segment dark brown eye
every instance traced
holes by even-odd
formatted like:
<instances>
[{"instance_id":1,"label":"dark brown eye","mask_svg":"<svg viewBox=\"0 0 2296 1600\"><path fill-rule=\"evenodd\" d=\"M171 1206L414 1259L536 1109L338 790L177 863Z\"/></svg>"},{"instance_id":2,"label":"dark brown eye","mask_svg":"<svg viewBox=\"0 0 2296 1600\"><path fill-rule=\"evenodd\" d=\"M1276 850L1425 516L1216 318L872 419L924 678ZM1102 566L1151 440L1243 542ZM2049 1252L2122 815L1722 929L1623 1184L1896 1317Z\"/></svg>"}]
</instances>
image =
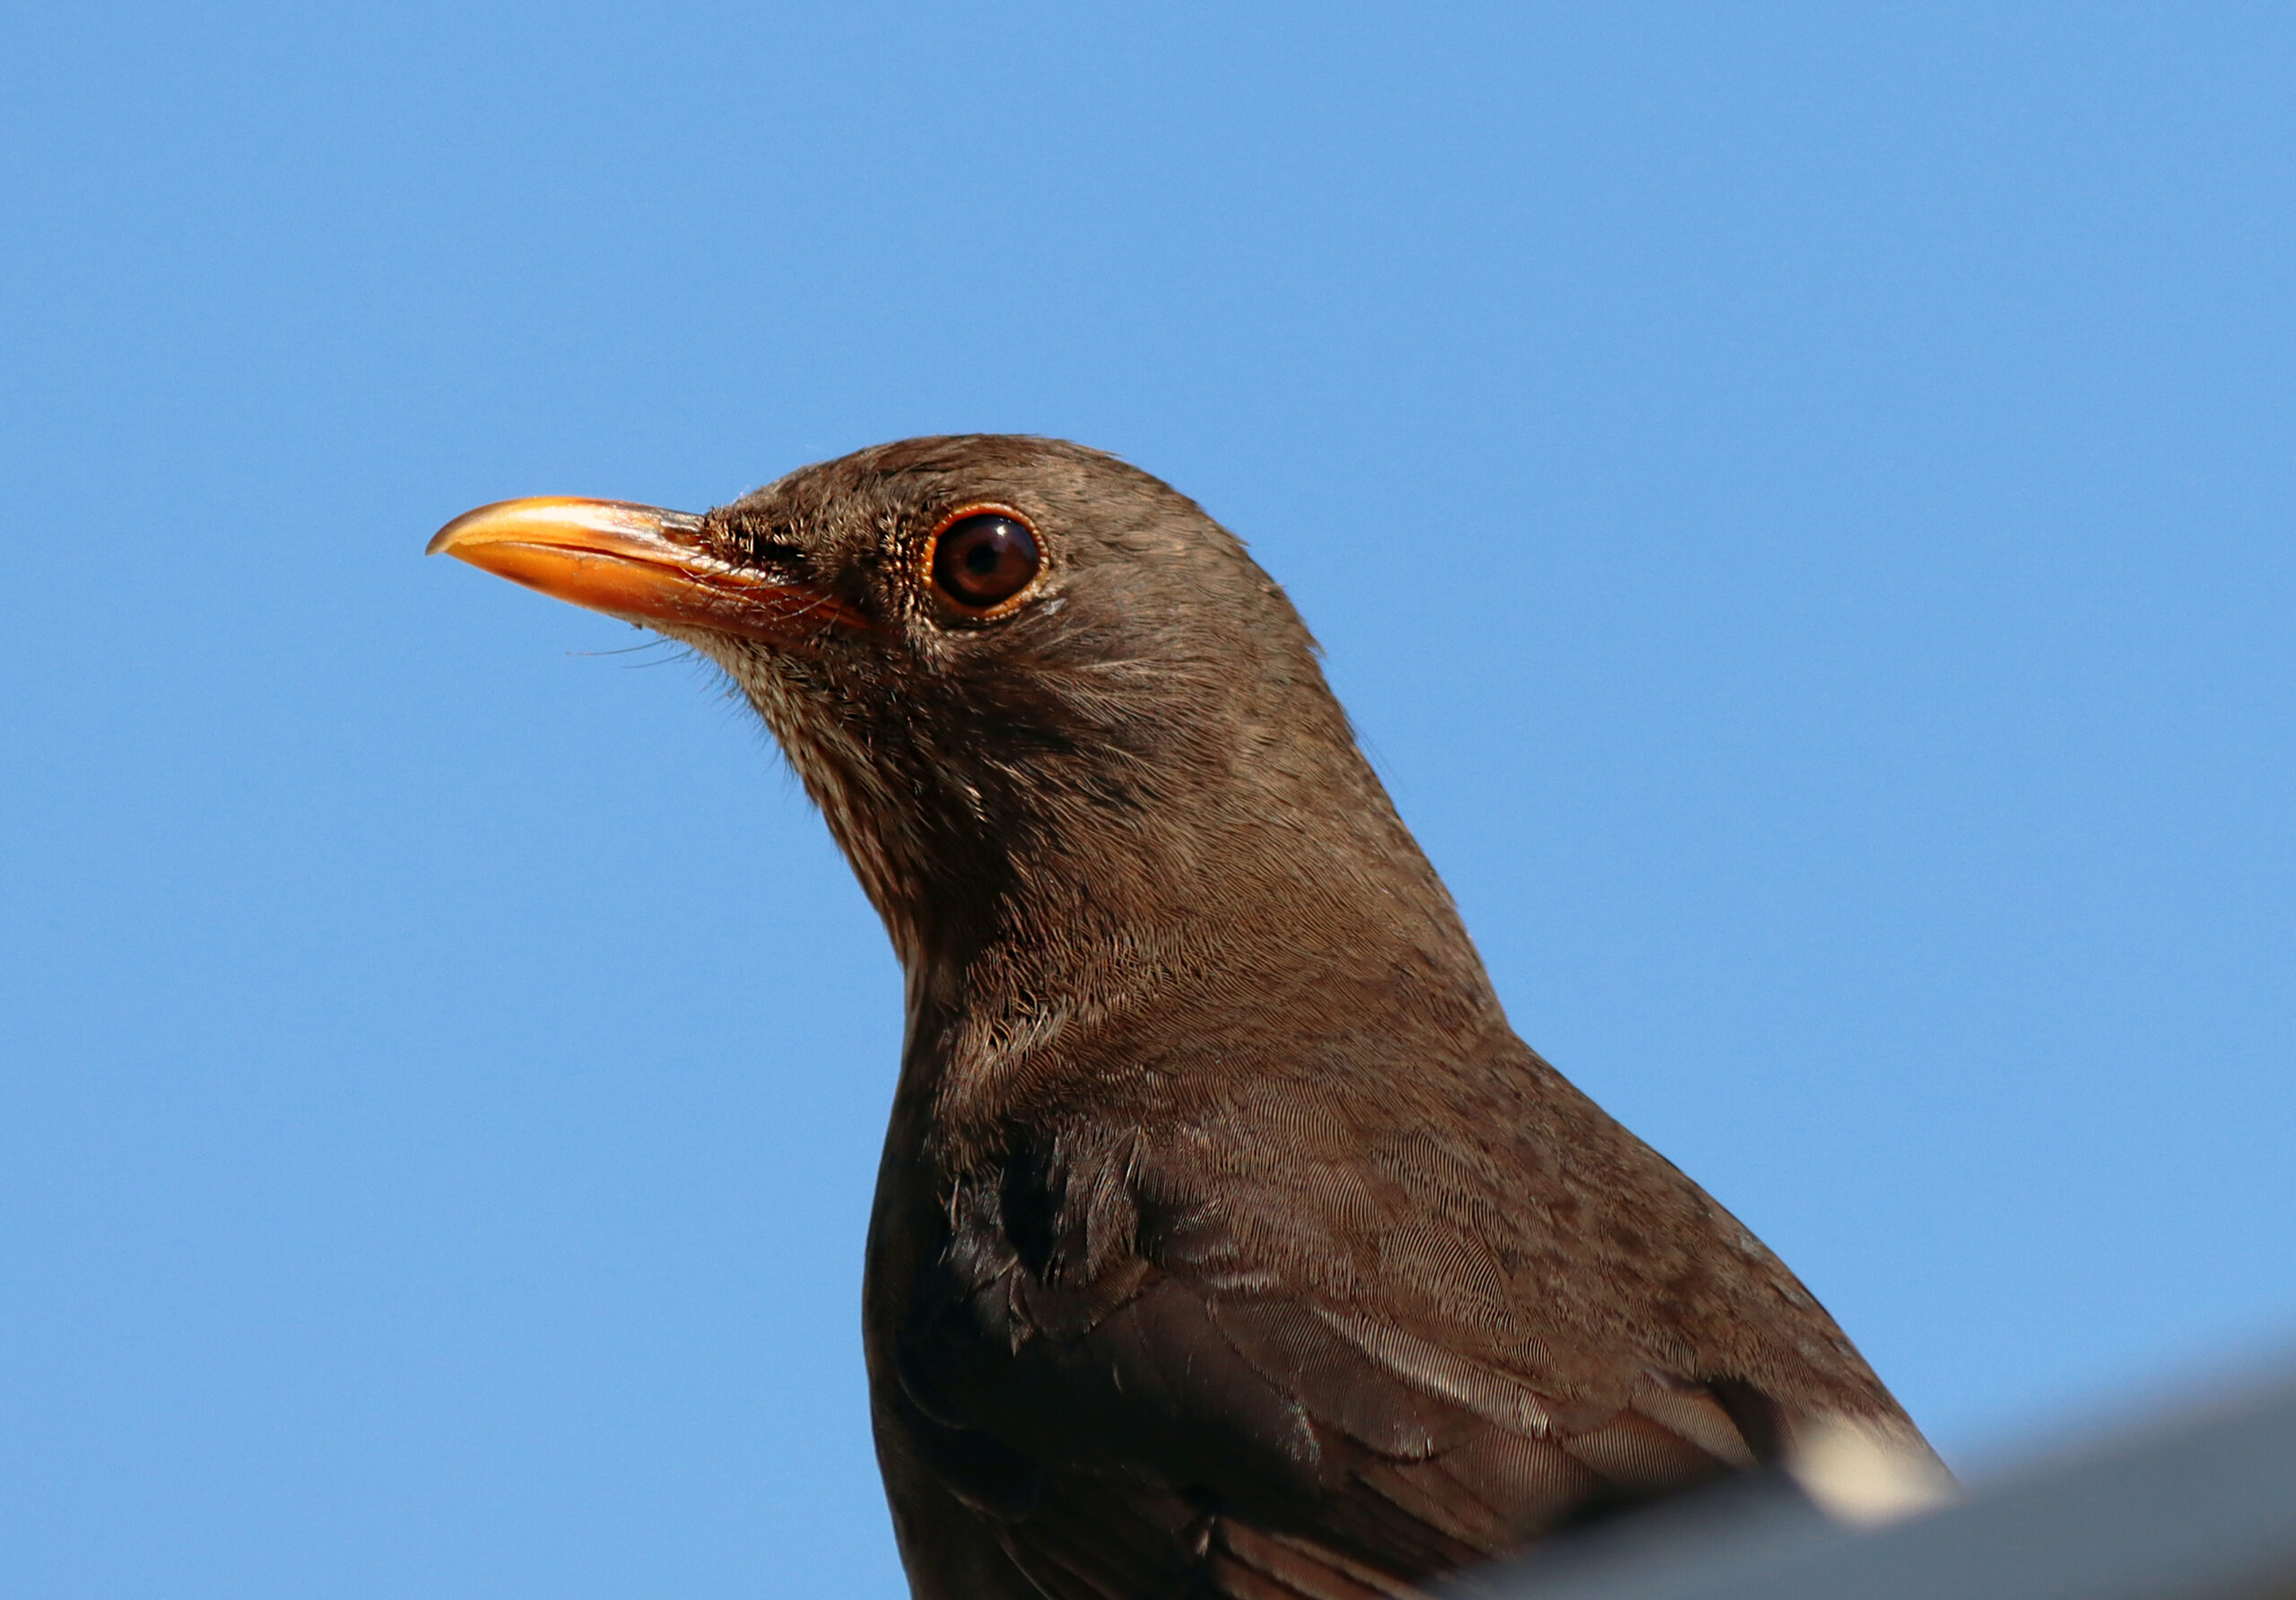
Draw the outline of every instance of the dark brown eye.
<instances>
[{"instance_id":1,"label":"dark brown eye","mask_svg":"<svg viewBox=\"0 0 2296 1600\"><path fill-rule=\"evenodd\" d=\"M1036 541L1028 527L1013 517L991 511L965 516L944 529L935 543L932 564L933 582L951 599L968 608L991 608L1022 592L1037 574L1042 562Z\"/></svg>"}]
</instances>

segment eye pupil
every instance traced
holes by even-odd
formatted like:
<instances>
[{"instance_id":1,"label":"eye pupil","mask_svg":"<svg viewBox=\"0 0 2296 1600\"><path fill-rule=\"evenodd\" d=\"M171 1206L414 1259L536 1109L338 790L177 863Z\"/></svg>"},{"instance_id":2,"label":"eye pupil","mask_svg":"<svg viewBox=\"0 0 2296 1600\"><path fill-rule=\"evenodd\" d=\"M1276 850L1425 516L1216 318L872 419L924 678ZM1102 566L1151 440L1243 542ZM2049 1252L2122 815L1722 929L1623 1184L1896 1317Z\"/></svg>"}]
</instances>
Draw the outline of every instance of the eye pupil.
<instances>
[{"instance_id":1,"label":"eye pupil","mask_svg":"<svg viewBox=\"0 0 2296 1600\"><path fill-rule=\"evenodd\" d=\"M1034 536L1018 518L996 513L982 513L962 517L940 533L933 558L933 581L949 597L962 605L977 608L993 606L1020 593L1034 578L1042 562Z\"/></svg>"}]
</instances>

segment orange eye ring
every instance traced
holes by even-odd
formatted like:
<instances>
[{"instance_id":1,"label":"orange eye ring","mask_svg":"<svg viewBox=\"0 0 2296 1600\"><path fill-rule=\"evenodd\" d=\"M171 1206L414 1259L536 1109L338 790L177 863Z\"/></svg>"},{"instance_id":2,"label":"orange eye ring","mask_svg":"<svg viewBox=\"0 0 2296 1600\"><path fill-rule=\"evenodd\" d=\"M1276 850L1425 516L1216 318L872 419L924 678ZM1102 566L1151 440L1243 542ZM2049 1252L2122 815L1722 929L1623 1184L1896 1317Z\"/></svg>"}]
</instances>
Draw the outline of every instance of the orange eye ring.
<instances>
[{"instance_id":1,"label":"orange eye ring","mask_svg":"<svg viewBox=\"0 0 2296 1600\"><path fill-rule=\"evenodd\" d=\"M1025 602L1046 570L1041 543L1028 517L1011 507L993 502L971 502L949 512L936 523L920 554L920 571L925 581L946 605L969 620L989 620L1008 614Z\"/></svg>"}]
</instances>

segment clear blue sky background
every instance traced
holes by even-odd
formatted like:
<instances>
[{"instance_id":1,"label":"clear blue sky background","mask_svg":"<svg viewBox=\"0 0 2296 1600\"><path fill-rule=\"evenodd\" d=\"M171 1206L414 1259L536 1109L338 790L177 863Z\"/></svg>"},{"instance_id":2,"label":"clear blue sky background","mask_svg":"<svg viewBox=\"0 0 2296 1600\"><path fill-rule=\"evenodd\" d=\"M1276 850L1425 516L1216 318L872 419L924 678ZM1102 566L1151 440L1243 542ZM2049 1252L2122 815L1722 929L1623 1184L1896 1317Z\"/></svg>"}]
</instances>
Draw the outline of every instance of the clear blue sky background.
<instances>
[{"instance_id":1,"label":"clear blue sky background","mask_svg":"<svg viewBox=\"0 0 2296 1600\"><path fill-rule=\"evenodd\" d=\"M419 552L433 527L473 503L549 491L707 507L812 458L926 430L1042 430L1112 448L1178 484L1243 535L1303 607L1398 802L1457 892L1520 1030L1780 1248L1961 1464L2128 1414L2161 1387L2296 1335L2296 483L2291 483L2296 24L2285 6L1889 6L1082 7L19 7L0 28L0 452L10 598L0 668L0 1567L22 1596L899 1595L865 1428L856 1308L862 1230L899 1032L897 973L879 928L762 735L702 673L615 625Z\"/></svg>"}]
</instances>

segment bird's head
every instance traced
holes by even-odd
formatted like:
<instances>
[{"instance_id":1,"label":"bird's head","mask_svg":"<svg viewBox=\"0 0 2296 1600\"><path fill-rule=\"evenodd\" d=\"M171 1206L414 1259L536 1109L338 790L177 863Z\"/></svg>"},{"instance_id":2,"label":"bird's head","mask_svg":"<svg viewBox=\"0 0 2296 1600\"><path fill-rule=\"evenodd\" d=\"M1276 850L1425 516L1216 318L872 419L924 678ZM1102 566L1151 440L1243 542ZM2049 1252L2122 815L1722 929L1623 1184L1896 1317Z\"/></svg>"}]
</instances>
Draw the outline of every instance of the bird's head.
<instances>
[{"instance_id":1,"label":"bird's head","mask_svg":"<svg viewBox=\"0 0 2296 1600\"><path fill-rule=\"evenodd\" d=\"M444 527L430 547L559 597L655 628L721 665L768 723L837 836L914 975L921 957L961 962L997 941L1064 943L1216 920L1249 945L1249 924L1278 905L1292 923L1425 917L1451 925L1451 908L1360 754L1297 613L1236 539L1189 500L1148 474L1082 446L1028 437L970 436L905 440L806 468L706 515L590 500L518 500L475 510Z\"/></svg>"}]
</instances>

